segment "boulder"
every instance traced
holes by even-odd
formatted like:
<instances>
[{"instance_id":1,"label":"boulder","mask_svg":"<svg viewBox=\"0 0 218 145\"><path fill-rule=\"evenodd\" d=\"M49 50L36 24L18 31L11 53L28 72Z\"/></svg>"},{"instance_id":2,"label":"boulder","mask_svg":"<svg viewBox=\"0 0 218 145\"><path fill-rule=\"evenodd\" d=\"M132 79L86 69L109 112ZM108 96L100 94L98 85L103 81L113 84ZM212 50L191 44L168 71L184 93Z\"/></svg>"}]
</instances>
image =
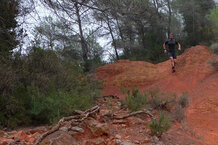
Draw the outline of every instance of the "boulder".
<instances>
[{"instance_id":1,"label":"boulder","mask_svg":"<svg viewBox=\"0 0 218 145\"><path fill-rule=\"evenodd\" d=\"M94 136L96 136L109 135L109 129L107 125L108 124L98 122L98 121L90 117L88 118L84 121L87 126L91 131Z\"/></svg>"},{"instance_id":2,"label":"boulder","mask_svg":"<svg viewBox=\"0 0 218 145\"><path fill-rule=\"evenodd\" d=\"M82 128L75 126L76 127L72 127L71 130L76 132L83 133L84 133L84 130Z\"/></svg>"},{"instance_id":3,"label":"boulder","mask_svg":"<svg viewBox=\"0 0 218 145\"><path fill-rule=\"evenodd\" d=\"M21 141L26 140L24 139L28 136L27 135L24 131L18 131L15 135L14 133L14 137L15 141Z\"/></svg>"},{"instance_id":4,"label":"boulder","mask_svg":"<svg viewBox=\"0 0 218 145\"><path fill-rule=\"evenodd\" d=\"M51 145L49 144L54 145L78 145L77 140L76 142L75 137L74 139L71 135L64 131L57 131L47 136L40 144L41 145Z\"/></svg>"}]
</instances>

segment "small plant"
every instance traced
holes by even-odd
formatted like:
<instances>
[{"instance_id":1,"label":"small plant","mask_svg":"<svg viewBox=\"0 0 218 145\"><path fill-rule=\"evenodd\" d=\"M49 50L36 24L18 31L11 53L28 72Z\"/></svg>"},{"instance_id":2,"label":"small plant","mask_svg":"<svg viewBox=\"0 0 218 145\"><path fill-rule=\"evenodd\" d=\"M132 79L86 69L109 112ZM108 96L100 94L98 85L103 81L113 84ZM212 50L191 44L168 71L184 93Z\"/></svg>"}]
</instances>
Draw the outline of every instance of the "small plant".
<instances>
[{"instance_id":1,"label":"small plant","mask_svg":"<svg viewBox=\"0 0 218 145\"><path fill-rule=\"evenodd\" d=\"M189 105L188 94L187 92L183 92L181 96L178 98L176 107L174 113L173 111L173 115L174 119L181 123L183 120L185 116L185 108Z\"/></svg>"},{"instance_id":2,"label":"small plant","mask_svg":"<svg viewBox=\"0 0 218 145\"><path fill-rule=\"evenodd\" d=\"M108 98L106 99L109 109L112 110L113 110L113 102L112 98Z\"/></svg>"},{"instance_id":3,"label":"small plant","mask_svg":"<svg viewBox=\"0 0 218 145\"><path fill-rule=\"evenodd\" d=\"M158 120L153 120L149 126L149 127L151 131L151 135L155 135L159 137L170 128L170 122L171 122L169 117L166 115L162 113L161 113Z\"/></svg>"},{"instance_id":4,"label":"small plant","mask_svg":"<svg viewBox=\"0 0 218 145\"><path fill-rule=\"evenodd\" d=\"M178 105L175 109L174 113L173 114L173 118L179 122L181 123L183 120L185 116L185 112L184 107L183 109L181 105Z\"/></svg>"},{"instance_id":5,"label":"small plant","mask_svg":"<svg viewBox=\"0 0 218 145\"><path fill-rule=\"evenodd\" d=\"M145 94L139 93L141 92L137 89L133 89L132 91L128 90L126 90L124 91L126 92L122 91L127 94L126 99L122 101L121 102L121 107L128 107L126 108L130 109L130 111L137 111L141 109L146 106L147 102L148 99L147 94Z\"/></svg>"},{"instance_id":6,"label":"small plant","mask_svg":"<svg viewBox=\"0 0 218 145\"><path fill-rule=\"evenodd\" d=\"M170 96L170 98L168 95L164 94L160 94L157 89L155 93L154 89L152 92L153 93L149 95L150 97L148 103L151 107L151 108L156 109L158 109L170 111L170 110L172 107L172 106L175 102L175 98L174 96ZM150 90L149 93L151 92Z\"/></svg>"},{"instance_id":7,"label":"small plant","mask_svg":"<svg viewBox=\"0 0 218 145\"><path fill-rule=\"evenodd\" d=\"M182 108L184 108L188 106L189 105L189 101L188 98L189 94L187 92L183 92L182 94L178 99L178 104L181 105Z\"/></svg>"}]
</instances>

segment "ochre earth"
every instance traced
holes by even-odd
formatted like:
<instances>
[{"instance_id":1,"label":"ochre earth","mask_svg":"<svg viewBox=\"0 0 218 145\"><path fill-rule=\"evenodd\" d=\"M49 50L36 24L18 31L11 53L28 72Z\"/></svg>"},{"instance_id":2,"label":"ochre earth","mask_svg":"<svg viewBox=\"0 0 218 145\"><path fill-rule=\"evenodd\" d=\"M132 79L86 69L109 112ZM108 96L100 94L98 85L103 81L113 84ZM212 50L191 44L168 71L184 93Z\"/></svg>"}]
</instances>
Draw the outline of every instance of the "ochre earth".
<instances>
[{"instance_id":1,"label":"ochre earth","mask_svg":"<svg viewBox=\"0 0 218 145\"><path fill-rule=\"evenodd\" d=\"M186 50L182 55L178 56L176 67L176 73L172 73L171 70L170 61L166 61L158 64L152 64L147 62L139 61L120 60L113 64L109 64L99 68L96 71L97 78L102 81L104 87L103 96L113 95L117 96L122 99L125 97L120 90L122 86L130 88L138 88L141 90L146 90L150 88L159 88L162 92L169 93L175 93L178 95L185 91L189 93L190 104L187 110L186 115L185 125L190 132L189 136L195 136L197 139L194 144L204 144L213 145L217 145L218 133L218 74L212 66L211 63L213 61L217 61L217 59L212 53L208 47L202 46L196 46ZM169 131L171 134L179 132L178 127L180 125L176 125L177 129L173 128ZM183 137L180 133L180 136L177 136L178 144L182 144Z\"/></svg>"}]
</instances>

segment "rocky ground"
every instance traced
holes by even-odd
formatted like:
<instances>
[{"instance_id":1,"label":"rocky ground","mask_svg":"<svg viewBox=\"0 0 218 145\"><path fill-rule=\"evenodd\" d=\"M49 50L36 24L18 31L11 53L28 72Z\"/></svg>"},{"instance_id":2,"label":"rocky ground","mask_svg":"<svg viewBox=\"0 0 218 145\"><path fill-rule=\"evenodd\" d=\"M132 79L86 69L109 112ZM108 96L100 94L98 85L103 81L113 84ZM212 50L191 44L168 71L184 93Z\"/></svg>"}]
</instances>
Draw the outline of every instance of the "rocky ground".
<instances>
[{"instance_id":1,"label":"rocky ground","mask_svg":"<svg viewBox=\"0 0 218 145\"><path fill-rule=\"evenodd\" d=\"M181 139L181 137L186 141L182 143L190 144L194 144L197 139L193 134L190 138L190 132L184 128L181 124L176 123L168 133L163 134L161 138L155 136L151 136L150 133L149 125L151 121L151 117L146 114L140 114L125 118L126 119L116 119L117 115L119 117L129 114L128 109L121 108L121 104L119 98L115 96L107 96L97 101L97 105L99 106L99 110L95 114L88 117L81 123L76 125L71 121L64 121L59 129L45 137L38 145L166 145L173 145L179 143L175 139L176 137ZM33 129L28 129L20 131L5 132L3 131L0 132L0 145L27 145L34 144L39 137L44 133L52 129L53 125L49 127L40 127ZM174 133L176 129L177 134ZM155 110L153 113L156 114Z\"/></svg>"}]
</instances>

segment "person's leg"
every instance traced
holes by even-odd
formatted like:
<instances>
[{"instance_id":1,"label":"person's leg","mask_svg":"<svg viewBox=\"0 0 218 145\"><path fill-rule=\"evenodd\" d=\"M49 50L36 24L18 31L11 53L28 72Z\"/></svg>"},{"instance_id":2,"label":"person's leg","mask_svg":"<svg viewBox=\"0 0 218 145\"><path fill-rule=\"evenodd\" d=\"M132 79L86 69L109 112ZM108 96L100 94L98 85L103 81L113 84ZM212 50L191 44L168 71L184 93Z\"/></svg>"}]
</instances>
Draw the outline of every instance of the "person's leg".
<instances>
[{"instance_id":1,"label":"person's leg","mask_svg":"<svg viewBox=\"0 0 218 145\"><path fill-rule=\"evenodd\" d=\"M176 64L176 57L177 59L176 54L176 52L172 53L174 64L174 68Z\"/></svg>"},{"instance_id":2,"label":"person's leg","mask_svg":"<svg viewBox=\"0 0 218 145\"><path fill-rule=\"evenodd\" d=\"M172 69L173 67L174 69L175 65L173 57L170 57Z\"/></svg>"},{"instance_id":3,"label":"person's leg","mask_svg":"<svg viewBox=\"0 0 218 145\"><path fill-rule=\"evenodd\" d=\"M176 66L176 59L172 59L174 60L174 66Z\"/></svg>"},{"instance_id":4,"label":"person's leg","mask_svg":"<svg viewBox=\"0 0 218 145\"><path fill-rule=\"evenodd\" d=\"M171 63L172 69L175 65L174 64L174 57L172 52L168 52L168 55L171 61Z\"/></svg>"}]
</instances>

